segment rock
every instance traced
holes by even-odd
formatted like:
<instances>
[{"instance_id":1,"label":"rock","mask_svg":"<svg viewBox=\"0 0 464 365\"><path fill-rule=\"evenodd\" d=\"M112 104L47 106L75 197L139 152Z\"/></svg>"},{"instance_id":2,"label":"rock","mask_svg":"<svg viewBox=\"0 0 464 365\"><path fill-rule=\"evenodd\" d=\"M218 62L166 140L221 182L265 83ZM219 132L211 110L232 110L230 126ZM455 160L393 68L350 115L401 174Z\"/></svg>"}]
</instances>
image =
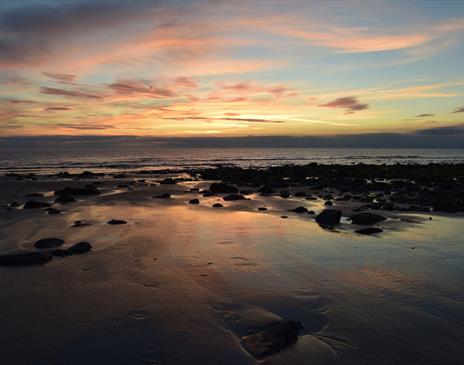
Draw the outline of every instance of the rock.
<instances>
[{"instance_id":1,"label":"rock","mask_svg":"<svg viewBox=\"0 0 464 365\"><path fill-rule=\"evenodd\" d=\"M161 181L160 180L160 184L167 185L172 185L177 184L177 181L174 179L170 178L166 178Z\"/></svg>"},{"instance_id":2,"label":"rock","mask_svg":"<svg viewBox=\"0 0 464 365\"><path fill-rule=\"evenodd\" d=\"M330 201L327 201L323 204L326 206L332 206L333 205L332 201L328 200Z\"/></svg>"},{"instance_id":3,"label":"rock","mask_svg":"<svg viewBox=\"0 0 464 365\"><path fill-rule=\"evenodd\" d=\"M193 187L189 190L192 192L198 192L199 190L199 188Z\"/></svg>"},{"instance_id":4,"label":"rock","mask_svg":"<svg viewBox=\"0 0 464 365\"><path fill-rule=\"evenodd\" d=\"M300 206L299 207L289 210L289 211L297 213L304 213L308 212L308 209L304 207Z\"/></svg>"},{"instance_id":5,"label":"rock","mask_svg":"<svg viewBox=\"0 0 464 365\"><path fill-rule=\"evenodd\" d=\"M298 334L303 327L300 322L289 320L281 321L261 331L244 337L243 340L243 345L246 350L256 358L259 358L271 355L280 351L292 344L296 342L298 338Z\"/></svg>"},{"instance_id":6,"label":"rock","mask_svg":"<svg viewBox=\"0 0 464 365\"><path fill-rule=\"evenodd\" d=\"M95 186L91 185L87 185L84 187L66 187L62 189L54 191L54 195L63 195L67 196L80 195L97 195L101 193L99 191Z\"/></svg>"},{"instance_id":7,"label":"rock","mask_svg":"<svg viewBox=\"0 0 464 365\"><path fill-rule=\"evenodd\" d=\"M78 220L74 221L73 227L72 225L71 228L81 227L86 226L90 226L90 224L82 220Z\"/></svg>"},{"instance_id":8,"label":"rock","mask_svg":"<svg viewBox=\"0 0 464 365\"><path fill-rule=\"evenodd\" d=\"M80 242L68 248L68 251L75 255L80 254L82 254L88 252L92 249L92 245L90 243L86 242Z\"/></svg>"},{"instance_id":9,"label":"rock","mask_svg":"<svg viewBox=\"0 0 464 365\"><path fill-rule=\"evenodd\" d=\"M34 251L32 252L28 252L16 253L4 255L0 255L0 266L15 266L26 265L43 264L51 260L53 256L49 252L43 251Z\"/></svg>"},{"instance_id":10,"label":"rock","mask_svg":"<svg viewBox=\"0 0 464 365\"><path fill-rule=\"evenodd\" d=\"M284 215L283 215L279 218L286 219L289 217Z\"/></svg>"},{"instance_id":11,"label":"rock","mask_svg":"<svg viewBox=\"0 0 464 365\"><path fill-rule=\"evenodd\" d=\"M281 190L279 194L281 196L279 197L285 198L289 198L290 196L290 192L287 190Z\"/></svg>"},{"instance_id":12,"label":"rock","mask_svg":"<svg viewBox=\"0 0 464 365\"><path fill-rule=\"evenodd\" d=\"M258 210L261 211L266 211L269 209L265 207L259 207Z\"/></svg>"},{"instance_id":13,"label":"rock","mask_svg":"<svg viewBox=\"0 0 464 365\"><path fill-rule=\"evenodd\" d=\"M369 227L361 229L355 231L355 233L367 235L375 234L383 232L383 230L379 228L375 227Z\"/></svg>"},{"instance_id":14,"label":"rock","mask_svg":"<svg viewBox=\"0 0 464 365\"><path fill-rule=\"evenodd\" d=\"M29 193L31 194L26 194L25 197L43 197L44 195L40 193Z\"/></svg>"},{"instance_id":15,"label":"rock","mask_svg":"<svg viewBox=\"0 0 464 365\"><path fill-rule=\"evenodd\" d=\"M123 220L113 219L111 219L111 220L107 222L107 224L114 225L118 225L127 224L127 222Z\"/></svg>"},{"instance_id":16,"label":"rock","mask_svg":"<svg viewBox=\"0 0 464 365\"><path fill-rule=\"evenodd\" d=\"M113 177L115 179L124 179L128 177L126 174L118 174Z\"/></svg>"},{"instance_id":17,"label":"rock","mask_svg":"<svg viewBox=\"0 0 464 365\"><path fill-rule=\"evenodd\" d=\"M51 205L51 204L44 202L39 202L31 200L29 201L28 201L24 204L23 209L33 209L50 207Z\"/></svg>"},{"instance_id":18,"label":"rock","mask_svg":"<svg viewBox=\"0 0 464 365\"><path fill-rule=\"evenodd\" d=\"M238 193L239 191L239 189L235 186L223 183L212 183L209 188L209 191L213 193L217 193L221 194L223 193L227 194Z\"/></svg>"},{"instance_id":19,"label":"rock","mask_svg":"<svg viewBox=\"0 0 464 365\"><path fill-rule=\"evenodd\" d=\"M313 215L315 214L315 211L311 210L310 211L309 209L308 214Z\"/></svg>"},{"instance_id":20,"label":"rock","mask_svg":"<svg viewBox=\"0 0 464 365\"><path fill-rule=\"evenodd\" d=\"M61 257L71 256L73 254L67 249L63 249L59 248L51 251L52 256Z\"/></svg>"},{"instance_id":21,"label":"rock","mask_svg":"<svg viewBox=\"0 0 464 365\"><path fill-rule=\"evenodd\" d=\"M60 195L56 200L55 198L55 203L67 204L68 203L74 202L76 201L72 196L64 195Z\"/></svg>"},{"instance_id":22,"label":"rock","mask_svg":"<svg viewBox=\"0 0 464 365\"><path fill-rule=\"evenodd\" d=\"M214 195L212 192L208 191L204 192L203 192L202 196L205 197L210 197Z\"/></svg>"},{"instance_id":23,"label":"rock","mask_svg":"<svg viewBox=\"0 0 464 365\"><path fill-rule=\"evenodd\" d=\"M191 199L189 202L189 204L195 204L195 205L200 203L199 199Z\"/></svg>"},{"instance_id":24,"label":"rock","mask_svg":"<svg viewBox=\"0 0 464 365\"><path fill-rule=\"evenodd\" d=\"M293 195L296 197L303 197L307 196L307 193L305 192L300 191L298 192L297 192Z\"/></svg>"},{"instance_id":25,"label":"rock","mask_svg":"<svg viewBox=\"0 0 464 365\"><path fill-rule=\"evenodd\" d=\"M216 208L220 208L224 206L223 205L219 203L214 203L212 207Z\"/></svg>"},{"instance_id":26,"label":"rock","mask_svg":"<svg viewBox=\"0 0 464 365\"><path fill-rule=\"evenodd\" d=\"M38 249L48 249L58 247L64 244L65 242L64 240L56 238L43 238L45 239L41 239L36 242L35 241L34 247Z\"/></svg>"},{"instance_id":27,"label":"rock","mask_svg":"<svg viewBox=\"0 0 464 365\"><path fill-rule=\"evenodd\" d=\"M372 225L383 221L387 219L386 218L382 216L376 214L364 212L365 213L360 213L355 215L351 217L352 224L361 225Z\"/></svg>"},{"instance_id":28,"label":"rock","mask_svg":"<svg viewBox=\"0 0 464 365\"><path fill-rule=\"evenodd\" d=\"M105 175L104 173L96 173L89 171L85 171L80 174L79 173L79 177L84 178L88 178L101 177Z\"/></svg>"},{"instance_id":29,"label":"rock","mask_svg":"<svg viewBox=\"0 0 464 365\"><path fill-rule=\"evenodd\" d=\"M258 192L262 195L269 195L274 193L275 191L275 190L272 186L268 185L262 185L258 190Z\"/></svg>"},{"instance_id":30,"label":"rock","mask_svg":"<svg viewBox=\"0 0 464 365\"><path fill-rule=\"evenodd\" d=\"M53 208L49 208L45 210L49 213L48 214L54 215L55 214L60 214L61 212L57 209Z\"/></svg>"},{"instance_id":31,"label":"rock","mask_svg":"<svg viewBox=\"0 0 464 365\"><path fill-rule=\"evenodd\" d=\"M242 195L237 193L234 193L227 195L222 198L226 201L233 201L242 200L246 200L246 198Z\"/></svg>"},{"instance_id":32,"label":"rock","mask_svg":"<svg viewBox=\"0 0 464 365\"><path fill-rule=\"evenodd\" d=\"M340 223L340 218L341 220L342 213L340 210L334 209L326 209L323 211L315 217L317 223L322 226L334 226Z\"/></svg>"},{"instance_id":33,"label":"rock","mask_svg":"<svg viewBox=\"0 0 464 365\"><path fill-rule=\"evenodd\" d=\"M171 197L171 194L169 193L162 193L162 194L151 197L154 199L166 199Z\"/></svg>"}]
</instances>

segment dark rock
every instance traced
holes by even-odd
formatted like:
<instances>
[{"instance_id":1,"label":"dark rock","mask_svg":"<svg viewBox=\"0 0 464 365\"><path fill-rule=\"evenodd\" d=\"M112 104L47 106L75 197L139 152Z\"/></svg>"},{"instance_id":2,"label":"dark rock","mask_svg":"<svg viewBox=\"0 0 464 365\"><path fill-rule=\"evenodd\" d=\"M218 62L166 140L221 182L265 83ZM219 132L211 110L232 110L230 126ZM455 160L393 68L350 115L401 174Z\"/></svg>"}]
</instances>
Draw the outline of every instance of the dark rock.
<instances>
[{"instance_id":1,"label":"dark rock","mask_svg":"<svg viewBox=\"0 0 464 365\"><path fill-rule=\"evenodd\" d=\"M95 186L91 185L87 185L84 187L66 187L62 189L54 191L54 195L74 196L72 195L97 195L101 193L99 191Z\"/></svg>"},{"instance_id":2,"label":"dark rock","mask_svg":"<svg viewBox=\"0 0 464 365\"><path fill-rule=\"evenodd\" d=\"M223 183L212 183L209 188L209 191L213 193L217 193L221 194L223 193L227 194L238 193L239 191L239 189L235 186Z\"/></svg>"},{"instance_id":3,"label":"dark rock","mask_svg":"<svg viewBox=\"0 0 464 365\"><path fill-rule=\"evenodd\" d=\"M44 195L40 193L29 193L31 194L26 194L25 197L43 197Z\"/></svg>"},{"instance_id":4,"label":"dark rock","mask_svg":"<svg viewBox=\"0 0 464 365\"><path fill-rule=\"evenodd\" d=\"M59 248L50 251L53 256L60 257L65 257L70 256L73 254L67 249L63 249Z\"/></svg>"},{"instance_id":5,"label":"dark rock","mask_svg":"<svg viewBox=\"0 0 464 365\"><path fill-rule=\"evenodd\" d=\"M113 219L112 219L106 223L112 225L117 225L126 224L127 222L123 220Z\"/></svg>"},{"instance_id":6,"label":"dark rock","mask_svg":"<svg viewBox=\"0 0 464 365\"><path fill-rule=\"evenodd\" d=\"M89 171L85 171L80 174L79 173L79 177L84 178L88 178L101 177L106 175L103 173L96 173Z\"/></svg>"},{"instance_id":7,"label":"dark rock","mask_svg":"<svg viewBox=\"0 0 464 365\"><path fill-rule=\"evenodd\" d=\"M343 213L339 210L335 209L326 209L316 216L316 221L319 225L324 226L333 226L339 224L342 214Z\"/></svg>"},{"instance_id":8,"label":"dark rock","mask_svg":"<svg viewBox=\"0 0 464 365\"><path fill-rule=\"evenodd\" d=\"M315 211L311 210L310 211L309 209L308 214L313 215L315 214Z\"/></svg>"},{"instance_id":9,"label":"dark rock","mask_svg":"<svg viewBox=\"0 0 464 365\"><path fill-rule=\"evenodd\" d=\"M282 215L281 218L286 219L288 218L288 216Z\"/></svg>"},{"instance_id":10,"label":"dark rock","mask_svg":"<svg viewBox=\"0 0 464 365\"><path fill-rule=\"evenodd\" d=\"M262 185L258 190L258 192L262 195L269 195L274 193L275 191L275 190L272 186L268 185Z\"/></svg>"},{"instance_id":11,"label":"dark rock","mask_svg":"<svg viewBox=\"0 0 464 365\"><path fill-rule=\"evenodd\" d=\"M60 214L61 212L57 209L53 208L49 208L45 210L49 213L48 214L54 215L55 214Z\"/></svg>"},{"instance_id":12,"label":"dark rock","mask_svg":"<svg viewBox=\"0 0 464 365\"><path fill-rule=\"evenodd\" d=\"M281 196L279 197L285 198L289 198L290 196L290 192L287 190L281 190L279 194Z\"/></svg>"},{"instance_id":13,"label":"dark rock","mask_svg":"<svg viewBox=\"0 0 464 365\"><path fill-rule=\"evenodd\" d=\"M355 215L351 218L352 224L363 225L372 225L383 221L387 219L386 218L382 216L376 214L364 212L365 213L360 213Z\"/></svg>"},{"instance_id":14,"label":"dark rock","mask_svg":"<svg viewBox=\"0 0 464 365\"><path fill-rule=\"evenodd\" d=\"M199 190L199 188L193 187L189 190L192 192L198 192Z\"/></svg>"},{"instance_id":15,"label":"dark rock","mask_svg":"<svg viewBox=\"0 0 464 365\"><path fill-rule=\"evenodd\" d=\"M33 209L50 207L51 205L51 204L44 202L40 202L29 200L31 201L28 201L24 204L23 209Z\"/></svg>"},{"instance_id":16,"label":"dark rock","mask_svg":"<svg viewBox=\"0 0 464 365\"><path fill-rule=\"evenodd\" d=\"M260 358L274 354L284 349L290 345L296 342L298 338L298 334L303 327L301 323L290 320L285 320L277 323L261 331L244 337L243 340L243 344L245 349L256 358Z\"/></svg>"},{"instance_id":17,"label":"dark rock","mask_svg":"<svg viewBox=\"0 0 464 365\"><path fill-rule=\"evenodd\" d=\"M189 204L199 204L200 203L199 199L191 199L189 202Z\"/></svg>"},{"instance_id":18,"label":"dark rock","mask_svg":"<svg viewBox=\"0 0 464 365\"><path fill-rule=\"evenodd\" d=\"M212 207L216 208L220 208L224 206L223 205L219 203L214 203Z\"/></svg>"},{"instance_id":19,"label":"dark rock","mask_svg":"<svg viewBox=\"0 0 464 365\"><path fill-rule=\"evenodd\" d=\"M162 193L162 194L151 197L154 199L166 199L171 197L171 194L169 193Z\"/></svg>"},{"instance_id":20,"label":"dark rock","mask_svg":"<svg viewBox=\"0 0 464 365\"><path fill-rule=\"evenodd\" d=\"M128 177L126 174L118 174L113 177L115 179L124 179Z\"/></svg>"},{"instance_id":21,"label":"dark rock","mask_svg":"<svg viewBox=\"0 0 464 365\"><path fill-rule=\"evenodd\" d=\"M160 180L160 184L165 185L172 185L177 184L177 181L174 179L170 178L166 178L161 181Z\"/></svg>"},{"instance_id":22,"label":"dark rock","mask_svg":"<svg viewBox=\"0 0 464 365\"><path fill-rule=\"evenodd\" d=\"M205 197L210 197L214 195L213 193L209 191L204 191L206 192L203 192L202 196Z\"/></svg>"},{"instance_id":23,"label":"dark rock","mask_svg":"<svg viewBox=\"0 0 464 365\"><path fill-rule=\"evenodd\" d=\"M82 220L76 220L75 222L74 220L74 224L71 228L81 227L86 226L90 226L90 224Z\"/></svg>"},{"instance_id":24,"label":"dark rock","mask_svg":"<svg viewBox=\"0 0 464 365\"><path fill-rule=\"evenodd\" d=\"M265 207L259 207L258 210L261 211L266 211L269 209Z\"/></svg>"},{"instance_id":25,"label":"dark rock","mask_svg":"<svg viewBox=\"0 0 464 365\"><path fill-rule=\"evenodd\" d=\"M58 203L64 204L71 203L76 201L72 196L64 195L60 195L56 200L55 198L55 202Z\"/></svg>"},{"instance_id":26,"label":"dark rock","mask_svg":"<svg viewBox=\"0 0 464 365\"><path fill-rule=\"evenodd\" d=\"M92 245L90 243L86 242L80 242L68 248L68 251L72 254L79 255L77 254L82 254L88 252L92 249Z\"/></svg>"},{"instance_id":27,"label":"dark rock","mask_svg":"<svg viewBox=\"0 0 464 365\"><path fill-rule=\"evenodd\" d=\"M354 231L359 234L369 235L383 232L383 230L379 228L375 227L369 227L361 229Z\"/></svg>"},{"instance_id":28,"label":"dark rock","mask_svg":"<svg viewBox=\"0 0 464 365\"><path fill-rule=\"evenodd\" d=\"M327 201L323 204L326 206L332 206L333 205L332 201Z\"/></svg>"},{"instance_id":29,"label":"dark rock","mask_svg":"<svg viewBox=\"0 0 464 365\"><path fill-rule=\"evenodd\" d=\"M305 192L300 191L298 192L297 192L293 195L296 197L303 197L307 196L307 193Z\"/></svg>"},{"instance_id":30,"label":"dark rock","mask_svg":"<svg viewBox=\"0 0 464 365\"><path fill-rule=\"evenodd\" d=\"M227 201L245 200L247 199L242 195L237 193L232 193L234 194L230 194L223 197L224 200Z\"/></svg>"},{"instance_id":31,"label":"dark rock","mask_svg":"<svg viewBox=\"0 0 464 365\"><path fill-rule=\"evenodd\" d=\"M304 207L300 206L299 207L289 210L289 211L297 213L304 213L308 212L308 209Z\"/></svg>"},{"instance_id":32,"label":"dark rock","mask_svg":"<svg viewBox=\"0 0 464 365\"><path fill-rule=\"evenodd\" d=\"M31 252L26 252L3 255L0 255L0 266L13 266L28 265L43 264L51 260L53 256L49 252L43 251L35 251Z\"/></svg>"},{"instance_id":33,"label":"dark rock","mask_svg":"<svg viewBox=\"0 0 464 365\"><path fill-rule=\"evenodd\" d=\"M245 195L249 195L254 193L254 191L253 190L245 189L244 190L240 190L240 194Z\"/></svg>"},{"instance_id":34,"label":"dark rock","mask_svg":"<svg viewBox=\"0 0 464 365\"><path fill-rule=\"evenodd\" d=\"M65 242L64 240L56 238L43 238L45 239L41 239L36 242L35 241L34 247L38 249L48 249L58 247L64 244Z\"/></svg>"}]
</instances>

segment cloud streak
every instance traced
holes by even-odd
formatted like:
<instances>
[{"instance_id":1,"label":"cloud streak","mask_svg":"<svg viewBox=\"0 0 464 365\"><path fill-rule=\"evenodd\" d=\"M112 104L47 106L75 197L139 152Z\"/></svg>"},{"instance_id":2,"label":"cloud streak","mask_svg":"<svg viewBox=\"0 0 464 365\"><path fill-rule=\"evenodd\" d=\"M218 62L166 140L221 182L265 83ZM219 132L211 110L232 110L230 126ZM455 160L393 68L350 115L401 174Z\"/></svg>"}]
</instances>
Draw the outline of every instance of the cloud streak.
<instances>
[{"instance_id":1,"label":"cloud streak","mask_svg":"<svg viewBox=\"0 0 464 365\"><path fill-rule=\"evenodd\" d=\"M323 104L318 105L322 107L333 108L338 108L345 109L347 114L348 113L353 113L357 111L364 110L368 108L368 104L363 104L357 101L356 97L352 96L348 96L350 97L346 97L338 98L330 102Z\"/></svg>"}]
</instances>

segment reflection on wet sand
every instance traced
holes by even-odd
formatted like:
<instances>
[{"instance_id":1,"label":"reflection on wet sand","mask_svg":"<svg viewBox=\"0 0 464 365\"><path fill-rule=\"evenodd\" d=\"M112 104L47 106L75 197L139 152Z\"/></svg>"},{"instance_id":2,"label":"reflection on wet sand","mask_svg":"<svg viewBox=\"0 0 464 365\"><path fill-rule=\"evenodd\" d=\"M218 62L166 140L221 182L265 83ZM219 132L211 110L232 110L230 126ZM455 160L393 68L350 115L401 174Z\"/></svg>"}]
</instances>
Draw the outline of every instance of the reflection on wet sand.
<instances>
[{"instance_id":1,"label":"reflection on wet sand","mask_svg":"<svg viewBox=\"0 0 464 365\"><path fill-rule=\"evenodd\" d=\"M191 363L229 364L253 364L258 361L268 364L393 364L458 364L464 362L464 352L456 345L464 338L462 280L464 276L463 256L457 232L462 231L461 219L435 215L430 222L428 215L384 213L389 219L379 224L385 231L380 235L367 237L355 234L348 219L333 229L322 229L310 215L288 212L299 205L319 212L325 206L319 201L271 196L246 195L252 200L224 201L220 195L204 197L191 190L192 182L170 186L131 185L133 190L112 188L107 182L99 196L81 197L78 202L60 205L61 214L49 215L41 211L10 209L1 212L0 233L1 251L6 252L18 247L30 249L36 240L46 237L57 237L67 242L90 241L93 247L92 252L78 257L56 258L45 265L15 268L0 268L0 283L3 292L0 307L2 355L11 364L90 363L127 364L184 364L186 358ZM298 330L298 338L281 349L276 341L258 345L279 349L263 357L253 354L246 342L249 336L259 336L283 321L296 321L304 326ZM61 182L36 182L45 192L54 190ZM285 330L278 333L279 341L291 340L292 334ZM153 195L165 192L172 194L170 199L151 199ZM122 219L128 224L108 225L110 219ZM79 219L89 225L71 228ZM192 205L187 202L197 196L201 204ZM224 205L222 209L211 208L216 201ZM346 203L340 202L337 206L347 209ZM258 211L264 205L268 211ZM280 219L284 213L290 219Z\"/></svg>"}]
</instances>

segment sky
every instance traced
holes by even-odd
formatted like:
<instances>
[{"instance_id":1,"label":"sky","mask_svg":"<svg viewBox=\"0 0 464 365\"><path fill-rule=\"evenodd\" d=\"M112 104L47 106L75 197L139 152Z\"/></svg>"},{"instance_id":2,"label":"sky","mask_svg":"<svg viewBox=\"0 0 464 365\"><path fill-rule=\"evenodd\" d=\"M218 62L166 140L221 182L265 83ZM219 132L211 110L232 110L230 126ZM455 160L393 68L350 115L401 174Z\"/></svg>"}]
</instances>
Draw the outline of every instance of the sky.
<instances>
[{"instance_id":1,"label":"sky","mask_svg":"<svg viewBox=\"0 0 464 365\"><path fill-rule=\"evenodd\" d=\"M464 1L242 1L238 0L222 1L10 1L0 1L0 137L75 136L128 136L158 138L201 138L265 136L312 137L401 135L424 136L464 136Z\"/></svg>"}]
</instances>

